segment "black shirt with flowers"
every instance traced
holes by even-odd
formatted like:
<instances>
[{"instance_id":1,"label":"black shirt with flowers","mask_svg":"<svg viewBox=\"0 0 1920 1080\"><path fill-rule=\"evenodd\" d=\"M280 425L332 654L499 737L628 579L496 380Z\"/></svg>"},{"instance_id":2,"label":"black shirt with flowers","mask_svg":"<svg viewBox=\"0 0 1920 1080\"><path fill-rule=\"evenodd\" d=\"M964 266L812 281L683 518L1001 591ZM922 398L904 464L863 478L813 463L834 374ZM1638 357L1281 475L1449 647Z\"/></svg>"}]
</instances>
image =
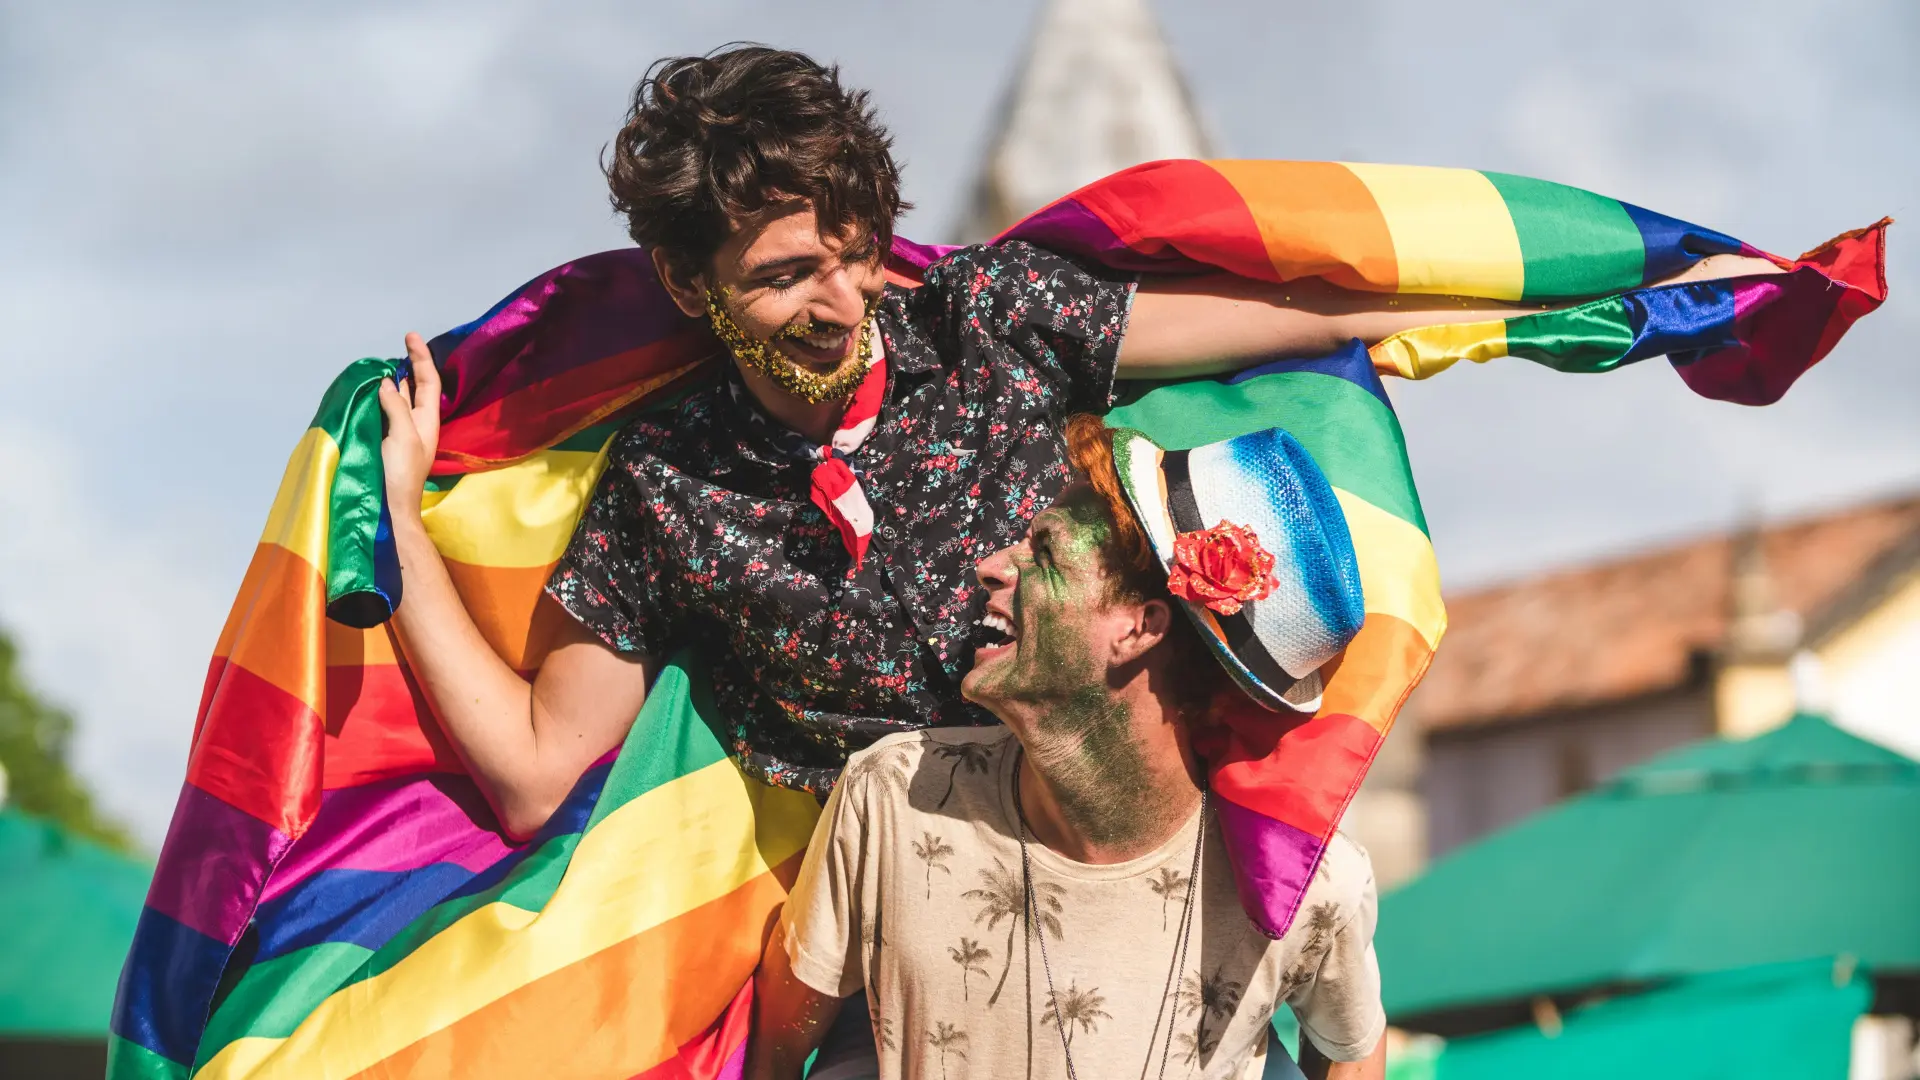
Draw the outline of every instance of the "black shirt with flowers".
<instances>
[{"instance_id":1,"label":"black shirt with flowers","mask_svg":"<svg viewBox=\"0 0 1920 1080\"><path fill-rule=\"evenodd\" d=\"M875 517L865 564L855 569L837 531L808 499L813 445L765 415L729 364L671 410L644 414L615 435L604 474L547 591L614 649L663 657L692 645L712 671L716 705L733 752L749 772L773 783L826 795L850 753L889 733L935 725L992 723L992 717L958 695L984 599L973 572L979 560L1022 537L1032 516L1049 504L1070 477L1059 422L1075 411L1102 411L1111 404L1116 360L1134 292L1131 280L1101 275L1024 242L961 249L929 267L918 290L888 286L876 315L889 367L885 400L875 430L850 457Z\"/></svg>"}]
</instances>

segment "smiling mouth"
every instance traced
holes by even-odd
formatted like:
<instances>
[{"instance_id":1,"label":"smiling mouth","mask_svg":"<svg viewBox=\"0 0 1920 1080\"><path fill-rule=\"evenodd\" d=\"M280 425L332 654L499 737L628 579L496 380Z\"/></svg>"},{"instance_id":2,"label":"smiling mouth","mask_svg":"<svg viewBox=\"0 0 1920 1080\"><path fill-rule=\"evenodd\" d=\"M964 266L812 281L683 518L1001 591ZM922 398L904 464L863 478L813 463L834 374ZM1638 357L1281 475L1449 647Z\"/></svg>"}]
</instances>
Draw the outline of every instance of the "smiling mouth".
<instances>
[{"instance_id":1,"label":"smiling mouth","mask_svg":"<svg viewBox=\"0 0 1920 1080\"><path fill-rule=\"evenodd\" d=\"M1010 647L1017 641L1017 634L1011 621L1005 616L990 610L976 624L976 658L983 658L989 655L996 655L1001 651Z\"/></svg>"},{"instance_id":2,"label":"smiling mouth","mask_svg":"<svg viewBox=\"0 0 1920 1080\"><path fill-rule=\"evenodd\" d=\"M844 329L826 333L812 333L804 335L786 334L779 339L779 345L794 360L808 367L829 371L838 367L848 359L854 339L853 331Z\"/></svg>"}]
</instances>

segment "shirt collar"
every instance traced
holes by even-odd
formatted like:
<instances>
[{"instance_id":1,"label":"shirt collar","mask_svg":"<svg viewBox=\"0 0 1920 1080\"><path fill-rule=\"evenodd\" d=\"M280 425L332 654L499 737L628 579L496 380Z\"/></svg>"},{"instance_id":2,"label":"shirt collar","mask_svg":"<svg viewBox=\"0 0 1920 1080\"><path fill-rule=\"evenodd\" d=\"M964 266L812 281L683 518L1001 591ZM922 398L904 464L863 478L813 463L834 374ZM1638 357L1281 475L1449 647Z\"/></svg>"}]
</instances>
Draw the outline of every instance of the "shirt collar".
<instances>
[{"instance_id":1,"label":"shirt collar","mask_svg":"<svg viewBox=\"0 0 1920 1080\"><path fill-rule=\"evenodd\" d=\"M877 329L882 333L890 372L895 375L916 375L938 370L938 358L930 343L926 342L907 316L907 300L911 294L909 289L889 283L884 288L882 301L876 313Z\"/></svg>"}]
</instances>

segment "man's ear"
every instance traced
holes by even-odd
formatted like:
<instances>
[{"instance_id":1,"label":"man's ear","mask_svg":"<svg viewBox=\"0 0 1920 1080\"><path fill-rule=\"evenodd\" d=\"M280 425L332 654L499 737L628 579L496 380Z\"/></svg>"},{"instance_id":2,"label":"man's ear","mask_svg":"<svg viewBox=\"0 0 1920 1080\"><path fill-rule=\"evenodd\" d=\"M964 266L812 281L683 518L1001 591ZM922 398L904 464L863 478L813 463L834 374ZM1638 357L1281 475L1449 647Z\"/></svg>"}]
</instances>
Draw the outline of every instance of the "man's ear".
<instances>
[{"instance_id":1,"label":"man's ear","mask_svg":"<svg viewBox=\"0 0 1920 1080\"><path fill-rule=\"evenodd\" d=\"M688 276L657 246L649 251L657 276L677 307L690 317L700 317L706 313L706 284L700 276Z\"/></svg>"},{"instance_id":2,"label":"man's ear","mask_svg":"<svg viewBox=\"0 0 1920 1080\"><path fill-rule=\"evenodd\" d=\"M1173 613L1168 603L1160 599L1150 599L1141 604L1135 615L1132 625L1114 644L1114 659L1116 666L1131 663L1143 657L1168 636Z\"/></svg>"}]
</instances>

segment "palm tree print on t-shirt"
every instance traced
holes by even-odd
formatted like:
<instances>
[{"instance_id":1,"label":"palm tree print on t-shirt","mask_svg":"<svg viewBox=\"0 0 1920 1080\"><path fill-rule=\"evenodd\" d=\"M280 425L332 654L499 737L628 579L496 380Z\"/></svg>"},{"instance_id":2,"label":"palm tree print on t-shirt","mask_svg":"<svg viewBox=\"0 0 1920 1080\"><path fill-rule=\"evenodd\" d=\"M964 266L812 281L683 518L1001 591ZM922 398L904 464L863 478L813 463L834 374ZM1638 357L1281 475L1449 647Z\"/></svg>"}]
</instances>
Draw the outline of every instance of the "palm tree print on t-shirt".
<instances>
[{"instance_id":1,"label":"palm tree print on t-shirt","mask_svg":"<svg viewBox=\"0 0 1920 1080\"><path fill-rule=\"evenodd\" d=\"M975 922L984 922L989 932L1004 918L1009 920L1005 959L1000 977L988 1002L989 1008L997 1003L1008 975L1014 950L1014 933L1024 923L1025 893L1021 876L995 856L993 867L978 870L984 886L967 891L961 896L980 905L975 916ZM1064 936L1058 916L1065 910L1060 898L1065 888L1053 882L1036 881L1034 885L1036 914L1040 929L1059 940Z\"/></svg>"},{"instance_id":2,"label":"palm tree print on t-shirt","mask_svg":"<svg viewBox=\"0 0 1920 1080\"><path fill-rule=\"evenodd\" d=\"M955 849L941 838L928 832L923 832L923 840L911 842L911 847L917 857L927 864L926 873L926 897L930 900L931 890L931 873L935 868L950 876L952 871L944 865L945 860L955 853Z\"/></svg>"},{"instance_id":3,"label":"palm tree print on t-shirt","mask_svg":"<svg viewBox=\"0 0 1920 1080\"><path fill-rule=\"evenodd\" d=\"M1176 993L1176 1007L1184 1014L1197 1017L1194 1032L1181 1034L1176 1040L1188 1062L1210 1053L1219 1043L1219 1030L1209 1030L1209 1019L1230 1019L1239 1006L1244 984L1226 978L1224 971L1216 970L1210 977L1195 973L1186 975Z\"/></svg>"},{"instance_id":4,"label":"palm tree print on t-shirt","mask_svg":"<svg viewBox=\"0 0 1920 1080\"><path fill-rule=\"evenodd\" d=\"M1103 1008L1104 1000L1097 987L1082 991L1075 982L1064 992L1048 991L1048 1003L1040 1019L1042 1026L1054 1026L1063 1032L1066 1046L1069 1052L1076 1027L1090 1034L1097 1030L1099 1020L1112 1018Z\"/></svg>"},{"instance_id":5,"label":"palm tree print on t-shirt","mask_svg":"<svg viewBox=\"0 0 1920 1080\"><path fill-rule=\"evenodd\" d=\"M928 1044L939 1052L943 1080L947 1074L947 1058L950 1052L965 1061L967 1055L962 1047L967 1043L967 1034L950 1023L938 1022L935 1030L927 1033Z\"/></svg>"},{"instance_id":6,"label":"palm tree print on t-shirt","mask_svg":"<svg viewBox=\"0 0 1920 1080\"><path fill-rule=\"evenodd\" d=\"M936 809L944 808L953 793L958 772L963 766L968 772L984 774L988 771L993 752L999 743L977 742L960 742L956 743L939 743L934 746L933 753L940 757L953 759L946 791L936 805Z\"/></svg>"},{"instance_id":7,"label":"palm tree print on t-shirt","mask_svg":"<svg viewBox=\"0 0 1920 1080\"><path fill-rule=\"evenodd\" d=\"M1184 902L1188 892L1189 876L1170 866L1162 866L1154 877L1148 879L1147 884L1162 900L1162 931L1167 929L1166 921L1168 902L1176 898Z\"/></svg>"},{"instance_id":8,"label":"palm tree print on t-shirt","mask_svg":"<svg viewBox=\"0 0 1920 1080\"><path fill-rule=\"evenodd\" d=\"M990 959L990 951L981 946L978 941L963 937L959 939L959 945L947 947L950 957L962 970L963 1002L970 999L968 986L971 974L977 972L986 975L984 963Z\"/></svg>"}]
</instances>

